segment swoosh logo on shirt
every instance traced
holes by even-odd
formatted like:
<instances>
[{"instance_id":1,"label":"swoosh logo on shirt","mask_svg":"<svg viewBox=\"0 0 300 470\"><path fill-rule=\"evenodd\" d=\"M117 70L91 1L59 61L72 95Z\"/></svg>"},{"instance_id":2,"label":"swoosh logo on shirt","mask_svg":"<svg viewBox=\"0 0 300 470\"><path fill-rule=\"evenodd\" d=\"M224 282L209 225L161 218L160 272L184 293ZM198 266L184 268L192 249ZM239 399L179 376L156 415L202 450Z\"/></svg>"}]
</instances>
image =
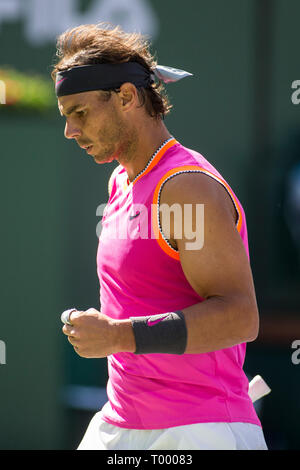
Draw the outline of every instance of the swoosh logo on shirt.
<instances>
[{"instance_id":1,"label":"swoosh logo on shirt","mask_svg":"<svg viewBox=\"0 0 300 470\"><path fill-rule=\"evenodd\" d=\"M131 215L129 216L129 220L132 220L140 215L140 211L138 211L135 215Z\"/></svg>"},{"instance_id":2,"label":"swoosh logo on shirt","mask_svg":"<svg viewBox=\"0 0 300 470\"><path fill-rule=\"evenodd\" d=\"M162 321L166 318L167 318L169 314L168 314L163 317L153 320L150 319L152 318L148 318L147 321L147 325L149 326L153 326L158 323Z\"/></svg>"}]
</instances>

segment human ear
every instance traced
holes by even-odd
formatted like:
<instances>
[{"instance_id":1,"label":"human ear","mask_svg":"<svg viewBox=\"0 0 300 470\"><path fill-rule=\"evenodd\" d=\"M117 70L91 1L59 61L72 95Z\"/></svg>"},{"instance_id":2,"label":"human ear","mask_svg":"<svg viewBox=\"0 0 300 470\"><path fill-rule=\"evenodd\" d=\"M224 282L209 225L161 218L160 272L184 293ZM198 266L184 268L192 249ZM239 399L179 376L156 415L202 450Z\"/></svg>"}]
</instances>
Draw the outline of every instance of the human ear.
<instances>
[{"instance_id":1,"label":"human ear","mask_svg":"<svg viewBox=\"0 0 300 470\"><path fill-rule=\"evenodd\" d=\"M118 95L122 109L125 111L127 111L132 108L135 104L137 99L137 90L135 86L133 84L129 83L125 83L120 87L120 91Z\"/></svg>"}]
</instances>

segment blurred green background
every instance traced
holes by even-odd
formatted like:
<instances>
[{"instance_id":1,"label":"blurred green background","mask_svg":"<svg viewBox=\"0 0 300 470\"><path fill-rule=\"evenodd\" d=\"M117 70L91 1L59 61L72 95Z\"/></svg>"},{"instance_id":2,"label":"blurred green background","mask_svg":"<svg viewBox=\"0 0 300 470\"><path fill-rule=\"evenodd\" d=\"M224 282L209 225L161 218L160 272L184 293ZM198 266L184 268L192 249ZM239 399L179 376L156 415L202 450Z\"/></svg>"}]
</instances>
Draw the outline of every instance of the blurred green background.
<instances>
[{"instance_id":1,"label":"blurred green background","mask_svg":"<svg viewBox=\"0 0 300 470\"><path fill-rule=\"evenodd\" d=\"M75 449L91 417L106 400L105 389L107 378L106 359L90 360L77 357L61 332L60 312L72 306L82 309L99 308L99 286L96 272L97 224L96 207L107 200L107 182L113 167L109 165L98 166L74 143L63 138L64 122L57 111L49 73L55 58L55 36L73 25L106 21L120 24L127 30L137 29L151 36L159 63L193 71L194 77L168 86L167 90L174 108L165 122L172 134L183 144L200 152L218 169L233 188L244 206L247 217L251 260L261 318L260 334L255 342L249 344L244 371L251 377L261 373L273 392L256 404L269 449L300 449L298 430L300 407L298 397L300 366L292 362L292 342L300 337L299 303L300 255L300 106L292 102L292 83L300 78L298 53L300 4L298 0L207 0L174 1L146 0L0 0L0 80L5 81L2 69L11 68L23 75L23 86L14 103L0 104L1 170L1 295L0 340L6 343L6 357L0 365L0 449ZM28 77L39 76L46 84L46 103L23 103L20 96L29 94Z\"/></svg>"}]
</instances>

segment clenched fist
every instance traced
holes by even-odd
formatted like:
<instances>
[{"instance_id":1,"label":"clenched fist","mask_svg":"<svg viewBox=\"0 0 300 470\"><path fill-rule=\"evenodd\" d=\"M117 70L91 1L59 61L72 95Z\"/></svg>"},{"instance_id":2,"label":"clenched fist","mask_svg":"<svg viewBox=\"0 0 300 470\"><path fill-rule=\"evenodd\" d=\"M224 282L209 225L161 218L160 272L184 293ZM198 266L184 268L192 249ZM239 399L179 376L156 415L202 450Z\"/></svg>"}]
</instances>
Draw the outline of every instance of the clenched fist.
<instances>
[{"instance_id":1,"label":"clenched fist","mask_svg":"<svg viewBox=\"0 0 300 470\"><path fill-rule=\"evenodd\" d=\"M135 352L135 342L132 328L130 320L114 320L93 308L83 311L73 311L69 317L69 324L65 324L62 329L63 333L68 337L68 340L72 345L79 356L87 358L102 358L114 353L123 352Z\"/></svg>"}]
</instances>

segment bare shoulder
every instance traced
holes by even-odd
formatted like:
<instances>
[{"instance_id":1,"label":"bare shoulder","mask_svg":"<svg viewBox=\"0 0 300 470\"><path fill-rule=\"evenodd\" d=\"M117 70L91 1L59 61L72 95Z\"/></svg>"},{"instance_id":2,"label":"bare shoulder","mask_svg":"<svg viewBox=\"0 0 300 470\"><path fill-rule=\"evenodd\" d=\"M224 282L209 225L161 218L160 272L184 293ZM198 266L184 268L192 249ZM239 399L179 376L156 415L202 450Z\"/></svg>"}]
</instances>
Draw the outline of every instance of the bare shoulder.
<instances>
[{"instance_id":1,"label":"bare shoulder","mask_svg":"<svg viewBox=\"0 0 300 470\"><path fill-rule=\"evenodd\" d=\"M179 251L181 265L186 278L195 291L204 298L217 295L249 296L254 298L253 281L249 262L243 241L237 229L235 207L229 194L222 184L205 174L197 173L179 174L166 182L162 190L161 204L178 204L181 210L174 210L174 217L168 221L166 217L161 223L162 231L169 230L171 246ZM186 204L193 207L197 204L203 204L203 218L197 214L197 210L186 211Z\"/></svg>"},{"instance_id":2,"label":"bare shoulder","mask_svg":"<svg viewBox=\"0 0 300 470\"><path fill-rule=\"evenodd\" d=\"M160 203L169 205L178 204L182 205L187 204L205 204L208 209L222 211L223 214L227 214L235 223L237 219L237 213L231 197L224 186L213 178L203 173L194 173L183 173L175 176L168 180L164 185L161 192Z\"/></svg>"}]
</instances>

